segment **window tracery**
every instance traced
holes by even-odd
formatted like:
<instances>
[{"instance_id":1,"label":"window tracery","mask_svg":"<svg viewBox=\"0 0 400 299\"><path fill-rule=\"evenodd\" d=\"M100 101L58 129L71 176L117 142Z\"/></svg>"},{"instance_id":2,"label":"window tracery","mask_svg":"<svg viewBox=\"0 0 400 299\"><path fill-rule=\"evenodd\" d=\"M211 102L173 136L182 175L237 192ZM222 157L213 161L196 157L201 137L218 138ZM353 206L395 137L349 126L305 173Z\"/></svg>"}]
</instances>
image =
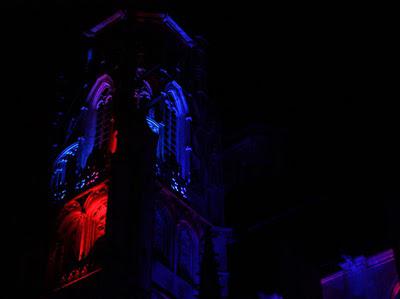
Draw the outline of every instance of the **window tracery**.
<instances>
[{"instance_id":1,"label":"window tracery","mask_svg":"<svg viewBox=\"0 0 400 299\"><path fill-rule=\"evenodd\" d=\"M74 158L77 152L78 148L78 144L79 143L75 142L62 151L56 159L53 165L53 174L51 180L51 187L53 199L57 201L62 200L66 197L67 193L67 184L71 182L70 178L71 174L71 168L74 168Z\"/></svg>"},{"instance_id":2,"label":"window tracery","mask_svg":"<svg viewBox=\"0 0 400 299\"><path fill-rule=\"evenodd\" d=\"M181 87L176 81L172 81L167 84L158 101L157 105L150 107L146 120L149 127L153 132L159 136L156 153L157 157L156 172L157 176L162 176L169 182L171 189L179 193L185 198L187 197L187 186L190 182L190 154L191 150L190 143L190 124L191 120L185 96ZM148 91L145 95L149 95Z\"/></svg>"}]
</instances>

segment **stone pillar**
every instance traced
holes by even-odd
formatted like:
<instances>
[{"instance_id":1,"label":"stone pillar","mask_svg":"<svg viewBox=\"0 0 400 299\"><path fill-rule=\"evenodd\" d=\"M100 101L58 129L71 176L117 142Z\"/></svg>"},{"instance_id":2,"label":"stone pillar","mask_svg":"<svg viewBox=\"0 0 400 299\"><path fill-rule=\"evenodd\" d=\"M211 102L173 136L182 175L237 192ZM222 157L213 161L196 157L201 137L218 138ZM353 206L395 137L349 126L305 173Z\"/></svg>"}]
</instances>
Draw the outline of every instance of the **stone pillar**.
<instances>
[{"instance_id":1,"label":"stone pillar","mask_svg":"<svg viewBox=\"0 0 400 299\"><path fill-rule=\"evenodd\" d=\"M151 245L152 223L152 193L155 188L153 173L153 161L156 141L145 121L146 112L143 106L138 105L137 100L133 98L135 87L139 83L135 81L135 62L134 47L127 41L125 62L121 66L120 78L117 78L115 103L116 119L116 124L118 131L118 144L112 165L112 169L107 227L107 236L109 244L109 252L106 265L107 286L106 298L132 298L149 299L151 288Z\"/></svg>"}]
</instances>

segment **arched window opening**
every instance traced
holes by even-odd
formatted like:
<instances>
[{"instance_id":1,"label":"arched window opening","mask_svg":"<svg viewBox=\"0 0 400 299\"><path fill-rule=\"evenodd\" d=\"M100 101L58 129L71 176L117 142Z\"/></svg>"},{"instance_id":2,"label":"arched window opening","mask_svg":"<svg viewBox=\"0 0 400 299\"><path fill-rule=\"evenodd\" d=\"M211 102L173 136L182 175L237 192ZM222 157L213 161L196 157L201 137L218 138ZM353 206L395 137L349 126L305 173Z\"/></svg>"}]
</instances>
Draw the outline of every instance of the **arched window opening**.
<instances>
[{"instance_id":1,"label":"arched window opening","mask_svg":"<svg viewBox=\"0 0 400 299\"><path fill-rule=\"evenodd\" d=\"M107 87L102 95L102 98L98 104L97 109L96 131L95 144L95 148L101 151L106 152L109 147L110 139L112 132L112 126L113 120L111 106L111 100L112 98L110 94L111 92Z\"/></svg>"},{"instance_id":2,"label":"arched window opening","mask_svg":"<svg viewBox=\"0 0 400 299\"><path fill-rule=\"evenodd\" d=\"M176 163L178 173L177 175L187 181L189 181L190 173L189 160L190 148L189 144L190 128L190 120L187 102L182 89L179 84L173 81L166 85L166 89L165 98L162 113L163 134L162 139L161 156L162 160Z\"/></svg>"},{"instance_id":3,"label":"arched window opening","mask_svg":"<svg viewBox=\"0 0 400 299\"><path fill-rule=\"evenodd\" d=\"M167 85L157 101L158 104L151 108L146 118L147 123L149 127L154 133L159 135L157 149L157 155L156 174L168 181L172 189L181 194L185 199L187 196L187 186L190 182L190 154L191 150L190 143L190 124L191 120L188 107L184 93L180 85L175 81L171 81Z\"/></svg>"},{"instance_id":4,"label":"arched window opening","mask_svg":"<svg viewBox=\"0 0 400 299\"><path fill-rule=\"evenodd\" d=\"M173 224L172 218L167 208L163 207L158 207L155 212L154 227L154 241L153 243L154 253L157 259L164 264L168 266L172 266L172 241L174 237Z\"/></svg>"},{"instance_id":5,"label":"arched window opening","mask_svg":"<svg viewBox=\"0 0 400 299\"><path fill-rule=\"evenodd\" d=\"M90 91L86 100L86 105L87 111L84 126L84 133L82 137L82 150L80 151L79 164L82 170L86 168L89 156L95 151L98 153L107 153L110 149L111 137L113 133L112 101L113 93L114 91L112 78L106 74L98 78Z\"/></svg>"},{"instance_id":6,"label":"arched window opening","mask_svg":"<svg viewBox=\"0 0 400 299\"><path fill-rule=\"evenodd\" d=\"M186 225L182 225L179 230L177 238L177 272L181 277L190 282L194 282L197 266L197 251L195 239L194 234L190 228Z\"/></svg>"}]
</instances>

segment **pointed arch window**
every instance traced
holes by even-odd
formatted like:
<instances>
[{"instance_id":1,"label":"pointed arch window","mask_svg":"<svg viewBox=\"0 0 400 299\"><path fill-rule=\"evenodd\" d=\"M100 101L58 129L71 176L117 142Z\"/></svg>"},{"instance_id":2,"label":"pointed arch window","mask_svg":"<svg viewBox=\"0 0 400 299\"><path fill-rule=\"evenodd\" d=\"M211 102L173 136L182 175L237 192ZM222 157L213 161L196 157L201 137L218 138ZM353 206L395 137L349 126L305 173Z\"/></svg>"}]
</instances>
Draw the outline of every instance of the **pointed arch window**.
<instances>
[{"instance_id":1,"label":"pointed arch window","mask_svg":"<svg viewBox=\"0 0 400 299\"><path fill-rule=\"evenodd\" d=\"M108 164L108 154L116 151L116 132L113 127L114 122L112 112L113 80L107 75L103 75L98 78L89 93L84 106L81 109L80 121L79 121L82 131L74 144L67 148L56 160L54 164L54 173L52 177L51 182L53 196L57 199L62 199L66 196L68 189L78 192L93 184L103 177ZM89 157L91 161L95 161L95 163L88 163Z\"/></svg>"},{"instance_id":2,"label":"pointed arch window","mask_svg":"<svg viewBox=\"0 0 400 299\"><path fill-rule=\"evenodd\" d=\"M158 260L164 264L168 266L172 266L172 241L174 238L174 227L171 215L170 214L166 207L158 207L155 212L154 227L154 239L153 246L155 255Z\"/></svg>"},{"instance_id":3,"label":"pointed arch window","mask_svg":"<svg viewBox=\"0 0 400 299\"><path fill-rule=\"evenodd\" d=\"M166 85L165 90L161 96L160 105L151 109L146 119L149 126L152 131L159 135L159 139L157 149L157 157L160 164L164 164L167 168L174 171L176 177L183 179L188 184L190 180L190 123L191 119L189 115L189 110L184 93L180 85L175 81L171 81Z\"/></svg>"},{"instance_id":4,"label":"pointed arch window","mask_svg":"<svg viewBox=\"0 0 400 299\"><path fill-rule=\"evenodd\" d=\"M181 177L185 180L189 180L190 172L189 158L190 150L190 120L188 106L182 88L175 80L166 85L165 100L164 101L162 119L163 126L162 133L163 134L162 138L163 142L161 150L162 159L165 161L171 160L177 163L179 175Z\"/></svg>"},{"instance_id":5,"label":"pointed arch window","mask_svg":"<svg viewBox=\"0 0 400 299\"><path fill-rule=\"evenodd\" d=\"M197 252L196 239L194 233L190 227L185 224L181 224L178 230L176 252L177 250L177 258L176 267L178 275L187 280L191 282L195 282L195 276L197 269Z\"/></svg>"},{"instance_id":6,"label":"pointed arch window","mask_svg":"<svg viewBox=\"0 0 400 299\"><path fill-rule=\"evenodd\" d=\"M82 137L82 149L80 152L79 162L81 169L85 169L89 157L95 149L100 152L105 151L110 144L111 137L113 134L113 121L111 104L114 90L112 78L106 74L99 77L91 89L86 100L86 111L84 123L84 133Z\"/></svg>"},{"instance_id":7,"label":"pointed arch window","mask_svg":"<svg viewBox=\"0 0 400 299\"><path fill-rule=\"evenodd\" d=\"M111 101L112 97L111 92L108 87L101 96L102 97L97 106L96 124L96 128L95 147L96 148L102 151L106 151L108 149L110 141L110 137L112 134L112 126L113 120L111 108Z\"/></svg>"}]
</instances>

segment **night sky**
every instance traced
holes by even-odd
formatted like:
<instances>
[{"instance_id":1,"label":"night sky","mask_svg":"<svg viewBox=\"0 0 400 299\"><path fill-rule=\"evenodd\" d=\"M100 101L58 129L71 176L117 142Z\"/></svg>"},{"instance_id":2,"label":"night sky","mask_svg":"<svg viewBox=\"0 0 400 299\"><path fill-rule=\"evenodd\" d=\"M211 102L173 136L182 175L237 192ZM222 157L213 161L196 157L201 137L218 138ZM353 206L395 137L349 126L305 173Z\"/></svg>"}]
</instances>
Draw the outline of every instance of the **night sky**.
<instances>
[{"instance_id":1,"label":"night sky","mask_svg":"<svg viewBox=\"0 0 400 299\"><path fill-rule=\"evenodd\" d=\"M283 219L300 210L302 227L315 231L304 235L304 242L319 236L315 227L323 226L330 242L319 248L318 259L328 262L337 261L341 254L362 254L384 249L387 244L384 208L399 200L398 182L400 165L398 92L393 59L394 43L392 19L381 12L365 5L355 7L343 6L308 7L300 3L295 7L288 4L260 6L229 3L216 6L214 1L188 1L185 5L177 2L162 3L189 33L204 36L209 43L209 91L221 118L224 146L228 148L236 133L252 124L264 126L275 132L282 132L282 153L285 162L277 175L267 173L237 188L235 196L228 193L228 215L231 225L244 232L256 223L267 223L276 216L273 211L278 211ZM62 0L44 4L40 1L33 4L16 4L8 9L3 46L7 52L3 58L6 67L2 71L10 80L7 84L7 97L3 94L5 130L6 187L13 190L11 197L7 196L12 205L10 209L11 222L12 253L34 259L36 254L43 254L41 246L46 238L48 208L46 203L49 148L51 144L48 135L57 76L60 65L74 64L79 53L74 52L75 34L103 17L113 5L99 4L93 10L87 1L80 4L64 4ZM23 258L14 275L27 272ZM282 228L277 227L286 232L288 224ZM253 271L246 266L242 271ZM261 259L261 249L256 258ZM313 251L314 241L309 249Z\"/></svg>"}]
</instances>

